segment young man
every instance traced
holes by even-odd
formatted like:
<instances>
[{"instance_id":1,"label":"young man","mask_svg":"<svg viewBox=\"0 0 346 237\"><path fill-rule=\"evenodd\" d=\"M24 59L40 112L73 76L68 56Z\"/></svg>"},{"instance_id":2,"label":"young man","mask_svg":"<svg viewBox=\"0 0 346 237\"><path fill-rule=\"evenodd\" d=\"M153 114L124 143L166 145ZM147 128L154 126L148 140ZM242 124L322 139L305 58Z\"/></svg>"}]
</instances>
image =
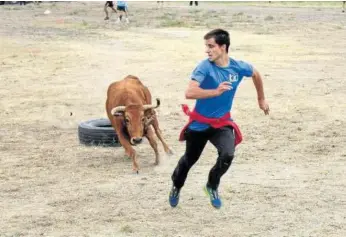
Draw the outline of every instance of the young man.
<instances>
[{"instance_id":1,"label":"young man","mask_svg":"<svg viewBox=\"0 0 346 237\"><path fill-rule=\"evenodd\" d=\"M183 109L186 114L190 116L190 121L183 129L180 135L180 140L186 140L186 148L185 153L179 161L172 175L173 185L169 195L170 206L174 207L178 205L180 191L187 177L189 170L199 158L207 142L210 141L217 149L218 153L218 157L215 164L210 170L208 180L204 188L210 199L212 206L216 208L221 208L221 200L218 194L218 189L221 177L227 171L231 164L234 157L235 146L240 143L242 139L240 130L230 117L230 113L234 96L238 86L243 77L252 77L257 93L258 104L265 114L269 114L269 107L264 95L262 79L258 71L251 65L245 62L236 60L228 56L228 51L230 43L229 33L221 29L216 29L211 31L204 36L206 51L208 58L201 62L192 73L191 80L185 93L186 99L196 99L196 103L194 111L190 112L187 106L183 104Z\"/></svg>"},{"instance_id":2,"label":"young man","mask_svg":"<svg viewBox=\"0 0 346 237\"><path fill-rule=\"evenodd\" d=\"M119 16L117 20L117 23L120 23L122 19L124 13L125 15L125 19L126 23L129 23L128 14L128 7L126 1L117 1L117 9L119 12Z\"/></svg>"},{"instance_id":3,"label":"young man","mask_svg":"<svg viewBox=\"0 0 346 237\"><path fill-rule=\"evenodd\" d=\"M107 7L111 8L113 11L113 12L117 13L118 12L114 9L114 5L112 1L107 1L104 6L104 11L106 14L106 16L104 20L109 20L109 15L107 9Z\"/></svg>"}]
</instances>

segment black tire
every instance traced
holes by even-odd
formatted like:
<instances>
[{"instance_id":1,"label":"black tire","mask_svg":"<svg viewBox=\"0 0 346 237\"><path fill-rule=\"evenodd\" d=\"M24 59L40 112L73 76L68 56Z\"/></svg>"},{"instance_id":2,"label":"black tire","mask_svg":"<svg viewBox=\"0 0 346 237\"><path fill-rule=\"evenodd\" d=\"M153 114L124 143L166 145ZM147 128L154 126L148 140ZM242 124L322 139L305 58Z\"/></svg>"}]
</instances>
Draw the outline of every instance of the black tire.
<instances>
[{"instance_id":1,"label":"black tire","mask_svg":"<svg viewBox=\"0 0 346 237\"><path fill-rule=\"evenodd\" d=\"M108 146L106 147L113 146L117 147L121 146L117 135L109 120L110 119L92 119L94 120L85 121L80 123L78 127L78 134L80 143L89 146Z\"/></svg>"}]
</instances>

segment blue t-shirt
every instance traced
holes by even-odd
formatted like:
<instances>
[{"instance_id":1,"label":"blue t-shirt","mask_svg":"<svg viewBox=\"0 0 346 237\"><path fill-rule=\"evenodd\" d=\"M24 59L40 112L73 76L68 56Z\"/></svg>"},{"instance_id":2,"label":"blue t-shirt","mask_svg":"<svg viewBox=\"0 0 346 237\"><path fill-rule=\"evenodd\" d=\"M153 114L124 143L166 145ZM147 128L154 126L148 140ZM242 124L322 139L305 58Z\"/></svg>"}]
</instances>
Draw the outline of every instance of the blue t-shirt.
<instances>
[{"instance_id":1,"label":"blue t-shirt","mask_svg":"<svg viewBox=\"0 0 346 237\"><path fill-rule=\"evenodd\" d=\"M127 8L127 4L126 1L117 1L117 6L122 7L123 7Z\"/></svg>"},{"instance_id":2,"label":"blue t-shirt","mask_svg":"<svg viewBox=\"0 0 346 237\"><path fill-rule=\"evenodd\" d=\"M238 86L244 76L247 77L251 77L253 74L253 69L252 65L242 61L238 61L231 58L228 67L221 67L212 62L207 59L202 61L195 69L192 73L191 79L199 82L202 89L216 89L220 83L227 81L232 81L232 89L228 91L223 92L220 96L210 98L202 99L197 99L196 102L195 108L198 113L206 117L211 118L219 118L223 116L231 110L234 96ZM189 126L190 130L201 131L207 129L210 125L194 121Z\"/></svg>"}]
</instances>

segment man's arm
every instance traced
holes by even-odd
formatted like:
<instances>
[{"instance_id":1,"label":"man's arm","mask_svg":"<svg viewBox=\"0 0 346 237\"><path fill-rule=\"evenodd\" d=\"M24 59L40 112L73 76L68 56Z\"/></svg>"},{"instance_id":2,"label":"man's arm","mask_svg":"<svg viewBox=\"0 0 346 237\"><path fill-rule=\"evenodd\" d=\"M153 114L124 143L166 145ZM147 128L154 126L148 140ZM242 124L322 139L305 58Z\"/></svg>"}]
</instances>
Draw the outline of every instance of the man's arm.
<instances>
[{"instance_id":1,"label":"man's arm","mask_svg":"<svg viewBox=\"0 0 346 237\"><path fill-rule=\"evenodd\" d=\"M255 69L254 69L252 77L253 81L254 84L257 92L257 96L258 102L260 109L262 109L267 116L269 113L269 106L265 99L264 91L263 87L263 83L262 78L259 72Z\"/></svg>"},{"instance_id":2,"label":"man's arm","mask_svg":"<svg viewBox=\"0 0 346 237\"><path fill-rule=\"evenodd\" d=\"M185 98L188 99L202 99L214 97L221 95L224 91L230 90L232 89L231 84L230 82L224 82L219 84L218 88L214 89L204 89L200 88L200 83L194 80L191 80L185 93Z\"/></svg>"}]
</instances>

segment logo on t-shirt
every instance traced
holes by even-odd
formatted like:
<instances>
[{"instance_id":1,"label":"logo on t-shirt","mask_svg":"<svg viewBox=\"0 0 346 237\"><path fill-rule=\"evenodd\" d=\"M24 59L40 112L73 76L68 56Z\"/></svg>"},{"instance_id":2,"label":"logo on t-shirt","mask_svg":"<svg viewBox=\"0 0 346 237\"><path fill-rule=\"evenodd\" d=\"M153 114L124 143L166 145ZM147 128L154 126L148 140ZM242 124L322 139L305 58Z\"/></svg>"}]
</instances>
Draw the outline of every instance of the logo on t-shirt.
<instances>
[{"instance_id":1,"label":"logo on t-shirt","mask_svg":"<svg viewBox=\"0 0 346 237\"><path fill-rule=\"evenodd\" d=\"M238 81L238 74L229 74L229 78L230 82L233 82L231 83L236 82Z\"/></svg>"}]
</instances>

